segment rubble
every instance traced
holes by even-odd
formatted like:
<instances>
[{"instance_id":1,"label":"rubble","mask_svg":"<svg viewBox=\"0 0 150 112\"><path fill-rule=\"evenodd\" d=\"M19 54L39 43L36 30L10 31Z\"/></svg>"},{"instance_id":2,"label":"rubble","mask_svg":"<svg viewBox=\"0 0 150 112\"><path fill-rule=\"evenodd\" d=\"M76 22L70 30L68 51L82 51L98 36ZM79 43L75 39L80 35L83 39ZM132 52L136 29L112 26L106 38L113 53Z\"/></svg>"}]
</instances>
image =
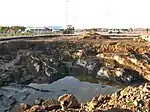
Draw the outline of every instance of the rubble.
<instances>
[{"instance_id":1,"label":"rubble","mask_svg":"<svg viewBox=\"0 0 150 112\"><path fill-rule=\"evenodd\" d=\"M124 68L126 69L118 68L103 67L98 71L97 76L97 78L106 79L104 80L114 81L118 83L129 84L138 83L143 81L141 80L145 80L140 76L139 76L138 72L131 69Z\"/></svg>"},{"instance_id":2,"label":"rubble","mask_svg":"<svg viewBox=\"0 0 150 112\"><path fill-rule=\"evenodd\" d=\"M150 67L149 62L150 64L149 44L142 44L138 46L128 42L105 42L101 43L93 42L86 42L82 41L78 42L67 41L69 42L58 40L60 41L48 42L35 42L37 41L29 42L15 42L1 43L0 49L4 49L0 51L2 55L8 54L13 56L10 59L9 56L3 58L4 61L7 60L6 62L2 62L0 69L0 78L1 78L0 82L1 86L3 85L7 85L10 83L19 83L24 84L32 82L38 83L39 82L52 82L58 78L64 76L64 74L72 74L72 68L76 67L76 66L85 68L88 74L93 74L93 76L96 76L97 72L102 69L101 67L115 70L120 67L122 70L127 69L132 69L129 71L136 71L132 74L139 72L139 78L143 77L148 80L150 79L149 73ZM114 78L118 78L118 71L117 73ZM129 75L126 71L125 73ZM123 81L119 82L122 83ZM109 70L107 71L113 71Z\"/></svg>"},{"instance_id":3,"label":"rubble","mask_svg":"<svg viewBox=\"0 0 150 112\"><path fill-rule=\"evenodd\" d=\"M139 84L150 81L150 46L149 42L145 41L139 42L139 43L132 40L123 40L115 39L117 40L109 39L98 39L96 38L101 35L95 35L97 36L90 39L75 39L69 40L62 39L51 41L14 41L4 42L0 43L0 87L9 85L13 83L24 85L24 86L31 83L51 83L55 81L68 75L76 75L77 70L81 70L85 71L85 75L90 76L97 79L101 79L110 81L120 85L132 85ZM122 95L119 100L114 101L109 95L102 98L104 103L100 106L100 110L103 110L108 104L105 102L109 101L109 109L113 109L110 107L118 108L122 108L132 110L133 108L137 109L137 107L131 106L131 109L127 104L127 102L132 105L133 103L132 99L131 102L126 101L126 98ZM144 109L141 100L149 98L149 85L144 87L142 91L144 95L140 100L132 98L134 97L134 95L128 96L130 95L125 96L128 98L134 99L135 106L139 106L140 109ZM0 110L8 110L15 104L17 97L10 99L10 104L3 104L3 100L4 101L9 99L2 93L2 99L0 103ZM46 107L42 106L36 106L40 103L37 101L35 106L31 109L35 110L37 108L42 109ZM142 90L132 91L132 89L138 89L135 87L129 87L135 96L137 91L137 95ZM84 108L91 110L95 108L95 104L89 103L85 105L93 105L89 108ZM56 102L49 100L52 105L48 108L54 108ZM83 110L81 108L73 111ZM114 98L119 96L114 94ZM119 101L122 101L119 106ZM79 67L81 69L75 69ZM22 99L27 95L24 95ZM150 105L146 102L145 104ZM26 106L24 104L23 108ZM117 106L113 106L113 104Z\"/></svg>"},{"instance_id":4,"label":"rubble","mask_svg":"<svg viewBox=\"0 0 150 112\"><path fill-rule=\"evenodd\" d=\"M55 109L61 109L60 101L59 103L57 100L53 99L49 99L47 100L42 102L42 107L46 109L48 111L54 110Z\"/></svg>"},{"instance_id":5,"label":"rubble","mask_svg":"<svg viewBox=\"0 0 150 112\"><path fill-rule=\"evenodd\" d=\"M150 80L148 76L149 76L150 72L150 62L149 64L150 58L147 59L147 60L143 58L144 59L141 58L140 60L135 57L134 58L130 57L131 55L130 56L128 55L118 56L120 55L115 55L114 58L115 62L116 61L120 64L124 65L133 69L137 71L142 74L143 72L143 77L147 79L148 80ZM139 57L142 57L142 55L139 55ZM133 53L132 56L134 56Z\"/></svg>"},{"instance_id":6,"label":"rubble","mask_svg":"<svg viewBox=\"0 0 150 112\"><path fill-rule=\"evenodd\" d=\"M140 37L140 38L149 42L150 42L150 36L148 35L143 35L141 36Z\"/></svg>"},{"instance_id":7,"label":"rubble","mask_svg":"<svg viewBox=\"0 0 150 112\"><path fill-rule=\"evenodd\" d=\"M59 97L58 100L59 101L62 108L62 110L66 110L68 108L75 108L79 107L79 104L76 98L74 98L76 97L70 94L64 94L64 95Z\"/></svg>"},{"instance_id":8,"label":"rubble","mask_svg":"<svg viewBox=\"0 0 150 112\"><path fill-rule=\"evenodd\" d=\"M54 108L49 111L56 112L69 112L67 111L76 112L107 112L116 112L120 111L127 112L132 112L136 111L149 112L150 110L150 83L147 83L142 85L133 87L134 86L129 86L115 93L108 95L102 95L95 97L90 101L86 103L82 103L81 102L80 107L78 102L74 96L70 94L64 94L64 95L59 97L58 100L60 104L62 107L62 109L58 108ZM29 109L27 110L43 110L47 111L47 106L51 106L53 103L46 102L50 100L46 100L45 103L46 107L44 107L40 105L34 105ZM26 111L19 111L22 112L34 112L32 111L28 111L24 110ZM146 87L148 91L144 91ZM20 106L21 108L23 104L20 104ZM25 106L23 107L26 107L26 105L24 104Z\"/></svg>"}]
</instances>

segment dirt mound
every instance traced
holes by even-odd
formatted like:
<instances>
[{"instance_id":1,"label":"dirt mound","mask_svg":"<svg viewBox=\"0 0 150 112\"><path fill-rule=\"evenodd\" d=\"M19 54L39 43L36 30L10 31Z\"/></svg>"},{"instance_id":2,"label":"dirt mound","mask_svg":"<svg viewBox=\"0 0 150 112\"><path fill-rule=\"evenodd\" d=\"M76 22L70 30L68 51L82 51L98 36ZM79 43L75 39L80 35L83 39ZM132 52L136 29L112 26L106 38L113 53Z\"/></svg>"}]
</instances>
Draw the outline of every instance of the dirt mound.
<instances>
[{"instance_id":1,"label":"dirt mound","mask_svg":"<svg viewBox=\"0 0 150 112\"><path fill-rule=\"evenodd\" d=\"M82 37L80 38L87 39L110 39L110 37L105 35L103 35L96 33L88 33L86 34Z\"/></svg>"},{"instance_id":2,"label":"dirt mound","mask_svg":"<svg viewBox=\"0 0 150 112\"><path fill-rule=\"evenodd\" d=\"M91 39L110 39L110 37L105 35L99 35L101 34L97 35L93 34L95 35L91 35Z\"/></svg>"}]
</instances>

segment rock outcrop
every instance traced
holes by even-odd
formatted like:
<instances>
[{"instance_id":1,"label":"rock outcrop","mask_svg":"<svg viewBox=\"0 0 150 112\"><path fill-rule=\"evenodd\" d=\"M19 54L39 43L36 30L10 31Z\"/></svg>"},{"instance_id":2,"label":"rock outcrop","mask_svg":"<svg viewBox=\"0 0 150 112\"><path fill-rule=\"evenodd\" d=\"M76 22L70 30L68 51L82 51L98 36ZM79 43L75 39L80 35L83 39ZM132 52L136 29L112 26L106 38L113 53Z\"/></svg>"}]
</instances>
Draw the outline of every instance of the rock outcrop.
<instances>
[{"instance_id":1,"label":"rock outcrop","mask_svg":"<svg viewBox=\"0 0 150 112\"><path fill-rule=\"evenodd\" d=\"M139 83L143 81L144 80L140 75L139 77L139 73L136 71L131 69L123 68L125 69L119 68L113 68L107 67L103 67L98 71L97 76L97 78L106 79L104 80L114 81L118 83L126 84L130 84Z\"/></svg>"},{"instance_id":2,"label":"rock outcrop","mask_svg":"<svg viewBox=\"0 0 150 112\"><path fill-rule=\"evenodd\" d=\"M28 84L32 82L39 83L48 82L52 82L67 75L74 74L76 73L73 68L82 68L86 71L85 73L93 76L94 78L98 73L98 76L102 76L105 74L106 78L111 80L115 82L130 84L136 80L142 81L143 79L150 80L150 63L149 44L142 44L138 46L128 43L127 44L119 42L105 42L107 43L87 42L82 41L77 43L76 41L72 42L68 41L69 42L58 40L60 41L48 42L26 42L14 41L5 43L1 43L0 46L1 60L2 60L0 68L0 86L7 85L10 83Z\"/></svg>"}]
</instances>

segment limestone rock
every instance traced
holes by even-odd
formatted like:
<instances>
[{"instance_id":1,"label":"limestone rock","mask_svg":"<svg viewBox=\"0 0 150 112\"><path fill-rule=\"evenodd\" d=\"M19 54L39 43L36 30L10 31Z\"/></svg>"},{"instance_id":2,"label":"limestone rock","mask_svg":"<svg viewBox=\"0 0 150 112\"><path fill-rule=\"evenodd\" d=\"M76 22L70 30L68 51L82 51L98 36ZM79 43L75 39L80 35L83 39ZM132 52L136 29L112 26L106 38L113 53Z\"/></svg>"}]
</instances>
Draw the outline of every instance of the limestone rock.
<instances>
[{"instance_id":1,"label":"limestone rock","mask_svg":"<svg viewBox=\"0 0 150 112\"><path fill-rule=\"evenodd\" d=\"M40 98L37 98L34 102L35 105L41 105L44 100Z\"/></svg>"},{"instance_id":2,"label":"limestone rock","mask_svg":"<svg viewBox=\"0 0 150 112\"><path fill-rule=\"evenodd\" d=\"M136 81L140 81L139 82L143 80L142 77L139 76L138 72L137 72L134 70L126 68L122 69L123 68L114 68L106 67L102 67L97 73L97 78L99 78L113 81L119 83L117 82L127 84L135 83Z\"/></svg>"},{"instance_id":3,"label":"limestone rock","mask_svg":"<svg viewBox=\"0 0 150 112\"><path fill-rule=\"evenodd\" d=\"M67 109L68 108L79 107L79 104L76 98L74 98L76 97L70 94L65 94L63 95L58 98L59 103L60 102L62 109L63 110Z\"/></svg>"},{"instance_id":4,"label":"limestone rock","mask_svg":"<svg viewBox=\"0 0 150 112\"><path fill-rule=\"evenodd\" d=\"M93 97L93 99L89 102L87 102L88 110L88 111L92 111L94 108L95 110L98 105L98 101L99 103L98 98L99 97Z\"/></svg>"},{"instance_id":5,"label":"limestone rock","mask_svg":"<svg viewBox=\"0 0 150 112\"><path fill-rule=\"evenodd\" d=\"M52 99L49 99L47 100L42 103L42 107L46 109L44 110L50 111L56 109L61 109L60 103L56 100Z\"/></svg>"},{"instance_id":6,"label":"limestone rock","mask_svg":"<svg viewBox=\"0 0 150 112\"><path fill-rule=\"evenodd\" d=\"M77 66L83 67L87 69L87 73L90 74L96 75L97 71L98 72L100 65L100 60L96 59L92 59L86 58L88 59L78 59L76 63Z\"/></svg>"},{"instance_id":7,"label":"limestone rock","mask_svg":"<svg viewBox=\"0 0 150 112\"><path fill-rule=\"evenodd\" d=\"M28 109L28 105L23 103L22 102L19 106L19 112L23 112Z\"/></svg>"},{"instance_id":8,"label":"limestone rock","mask_svg":"<svg viewBox=\"0 0 150 112\"><path fill-rule=\"evenodd\" d=\"M100 69L97 73L98 76L103 77L109 77L107 78L111 77L109 75L109 69L105 67L104 67L100 68Z\"/></svg>"},{"instance_id":9,"label":"limestone rock","mask_svg":"<svg viewBox=\"0 0 150 112\"><path fill-rule=\"evenodd\" d=\"M38 105L34 105L34 106L24 112L46 112L46 110L42 107Z\"/></svg>"}]
</instances>

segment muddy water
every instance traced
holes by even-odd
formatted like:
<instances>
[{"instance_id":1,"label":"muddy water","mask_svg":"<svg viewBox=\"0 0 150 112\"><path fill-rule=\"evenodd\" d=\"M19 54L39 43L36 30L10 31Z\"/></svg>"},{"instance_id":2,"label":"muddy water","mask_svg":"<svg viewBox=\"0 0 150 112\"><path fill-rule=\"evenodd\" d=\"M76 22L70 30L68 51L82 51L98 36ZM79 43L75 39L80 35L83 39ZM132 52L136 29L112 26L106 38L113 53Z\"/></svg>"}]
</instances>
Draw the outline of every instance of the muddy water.
<instances>
[{"instance_id":1,"label":"muddy water","mask_svg":"<svg viewBox=\"0 0 150 112\"><path fill-rule=\"evenodd\" d=\"M33 97L37 96L35 97L49 98L53 98L51 97L55 98L56 96L56 98L61 95L65 93L68 93L73 94L77 97L80 102L84 102L91 99L94 96L102 94L109 94L114 92L118 90L118 88L117 87L113 87L101 84L102 83L96 84L98 83L82 82L80 81L76 78L72 76L68 76L64 78L54 82L55 83L49 84L37 84L33 83L28 86L36 88L46 90L48 90L52 92L43 93L39 92L33 95L35 96L33 96ZM29 103L31 101L30 99Z\"/></svg>"},{"instance_id":2,"label":"muddy water","mask_svg":"<svg viewBox=\"0 0 150 112\"><path fill-rule=\"evenodd\" d=\"M92 99L93 96L96 96L102 94L110 94L115 92L121 88L117 86L104 85L106 84L104 84L99 82L98 83L96 79L92 79L92 82L88 82L89 80L80 81L81 79L82 78L78 76L78 77L71 76L67 76L54 82L50 84L42 84L32 83L25 87L19 89L19 88L7 86L7 87L4 88L11 91L17 91L18 95L17 93L16 99L18 99L18 104L22 102L22 103L26 103L32 105L35 99L39 97L45 99L51 98L56 99L61 95L66 94L66 93L75 95L79 102L85 102ZM11 112L16 112L18 109L18 105L17 105L11 109Z\"/></svg>"}]
</instances>

